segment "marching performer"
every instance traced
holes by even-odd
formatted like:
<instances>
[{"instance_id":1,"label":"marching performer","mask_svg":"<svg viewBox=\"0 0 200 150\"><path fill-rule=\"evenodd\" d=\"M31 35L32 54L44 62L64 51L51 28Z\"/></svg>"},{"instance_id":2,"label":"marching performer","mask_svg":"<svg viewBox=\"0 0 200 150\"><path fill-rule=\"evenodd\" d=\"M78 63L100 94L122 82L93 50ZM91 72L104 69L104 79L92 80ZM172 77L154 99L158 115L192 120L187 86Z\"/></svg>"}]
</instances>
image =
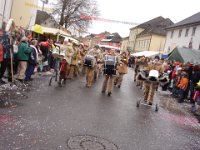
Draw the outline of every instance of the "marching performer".
<instances>
[{"instance_id":1,"label":"marching performer","mask_svg":"<svg viewBox=\"0 0 200 150\"><path fill-rule=\"evenodd\" d=\"M102 88L102 93L103 93L107 92L109 97L110 96L111 96L114 84L114 80L116 73L117 65L120 61L116 54L115 53L115 49L111 49L107 51L109 52L105 55L104 62L104 76L105 76Z\"/></svg>"},{"instance_id":2,"label":"marching performer","mask_svg":"<svg viewBox=\"0 0 200 150\"><path fill-rule=\"evenodd\" d=\"M148 59L147 57L143 56L138 58L137 57L136 62L135 72L134 81L138 82L137 83L137 87L138 85L142 90L143 84L143 82L141 81L136 81L136 78L141 71L145 69L144 68L147 66L149 60Z\"/></svg>"},{"instance_id":3,"label":"marching performer","mask_svg":"<svg viewBox=\"0 0 200 150\"><path fill-rule=\"evenodd\" d=\"M64 80L66 81L67 78L69 74L71 61L72 61L72 57L74 53L73 47L71 43L67 41L69 40L67 38L63 41L65 42L61 45L60 50L61 52L59 53L63 53L65 54L64 58L66 59L66 64L64 65L67 65L63 68L65 68L65 75Z\"/></svg>"},{"instance_id":4,"label":"marching performer","mask_svg":"<svg viewBox=\"0 0 200 150\"><path fill-rule=\"evenodd\" d=\"M84 59L88 51L88 49L82 42L79 47L80 49L81 60L80 65L80 69L83 74L87 73L86 72L86 66L84 64Z\"/></svg>"},{"instance_id":5,"label":"marching performer","mask_svg":"<svg viewBox=\"0 0 200 150\"><path fill-rule=\"evenodd\" d=\"M78 62L81 58L80 59L81 55L80 57L80 52L77 46L79 46L75 43L73 43L73 47L74 53L72 57L72 61L71 62L69 74L68 78L71 79L73 79L74 75L77 77L79 73L78 64Z\"/></svg>"},{"instance_id":6,"label":"marching performer","mask_svg":"<svg viewBox=\"0 0 200 150\"><path fill-rule=\"evenodd\" d=\"M123 80L123 76L128 73L127 64L128 66L128 59L126 55L126 52L123 52L120 57L120 59L122 63L117 65L117 70L118 74L116 78L115 77L115 81L114 85L118 87L119 88L120 88Z\"/></svg>"},{"instance_id":7,"label":"marching performer","mask_svg":"<svg viewBox=\"0 0 200 150\"><path fill-rule=\"evenodd\" d=\"M84 64L87 68L86 69L86 87L89 88L92 86L94 79L94 72L96 68L97 62L101 61L100 60L100 51L96 45L94 48L89 51L88 52L85 57Z\"/></svg>"},{"instance_id":8,"label":"marching performer","mask_svg":"<svg viewBox=\"0 0 200 150\"><path fill-rule=\"evenodd\" d=\"M155 60L149 63L147 67L145 67L145 70L149 72L149 75L148 80L144 81L145 90L144 95L144 101L148 102L149 105L152 105L153 103L155 91L156 91L158 87L159 81L158 77L159 77L161 73L163 73L162 69L162 65L157 58Z\"/></svg>"}]
</instances>

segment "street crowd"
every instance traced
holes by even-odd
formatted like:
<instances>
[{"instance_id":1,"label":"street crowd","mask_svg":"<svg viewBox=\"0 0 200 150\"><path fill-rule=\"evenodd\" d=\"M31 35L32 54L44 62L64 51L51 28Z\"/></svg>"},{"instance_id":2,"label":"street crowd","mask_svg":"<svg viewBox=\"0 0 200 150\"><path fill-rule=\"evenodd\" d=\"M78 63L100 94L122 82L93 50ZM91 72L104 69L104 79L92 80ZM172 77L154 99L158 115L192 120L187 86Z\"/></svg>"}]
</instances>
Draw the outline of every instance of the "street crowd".
<instances>
[{"instance_id":1,"label":"street crowd","mask_svg":"<svg viewBox=\"0 0 200 150\"><path fill-rule=\"evenodd\" d=\"M5 30L2 30L0 35L1 39L0 46L0 84L6 84L6 78L8 82L12 82L17 80L23 83L29 82L33 80L32 75L36 73L36 72L43 73L50 75L54 74L57 70L59 76L58 85L66 84L67 79L72 79L79 76L81 74L85 74L86 78L86 87L90 88L93 84L104 71L105 79L102 88L102 93L107 93L110 97L114 85L120 88L122 83L123 75L127 73L127 68L128 60L126 52L122 53L123 54L116 53L114 49L102 50L98 45L91 47L82 43L78 43L66 38L62 41L55 42L53 39L49 39L45 38L40 41L30 35L26 36L23 34L18 35L16 31L13 37L10 32L6 32ZM105 66L103 65L105 62L109 63Z\"/></svg>"},{"instance_id":2,"label":"street crowd","mask_svg":"<svg viewBox=\"0 0 200 150\"><path fill-rule=\"evenodd\" d=\"M160 78L157 83L161 85L163 91L165 91L169 90L171 93L172 97L176 98L179 103L188 102L192 103L194 108L194 110L195 114L198 108L198 105L200 105L200 93L199 95L200 87L200 64L191 62L186 63L176 62L178 61L161 60L157 57L156 56L154 60L151 60L142 56L143 57L131 58L129 60L129 66L132 66L132 64L135 64L135 82L137 80L137 85L141 87L143 86L147 88L148 88L146 84L140 84L143 83L143 79L140 78L136 78L137 74L141 71L149 71L153 69L158 70L160 74L161 75L166 76L168 79L167 83L166 81ZM158 87L154 86L151 91L151 96L153 96L154 92L157 88ZM144 100L148 99L144 96ZM149 98L152 99L154 98Z\"/></svg>"},{"instance_id":3,"label":"street crowd","mask_svg":"<svg viewBox=\"0 0 200 150\"><path fill-rule=\"evenodd\" d=\"M117 53L115 49L102 49L97 45L90 47L86 44L76 42L66 38L62 41L57 41L60 43L57 43L52 39L45 38L40 41L30 35L26 37L22 29L19 33L15 30L14 34L5 30L7 28L3 28L0 33L0 84L6 84L4 76L7 77L8 82L13 82L15 79L21 82L28 82L32 81L32 75L37 72L42 72L51 75L56 72L59 76L58 85L66 84L67 79L72 79L77 77L81 74L85 74L86 78L86 87L90 88L100 75L104 73L104 79L101 92L111 96L114 87L120 88L123 80L124 75L128 73L127 69L128 65L135 68L135 74L133 77L139 87L144 89L144 99L149 105L153 105L154 94L160 84L163 90L169 90L173 96L177 98L179 103L183 103L186 99L198 106L200 102L200 65L192 62L184 63L174 61L162 60L157 56L154 58L149 58L144 56L136 57L131 57L131 55L126 52ZM11 23L10 29L12 26L12 21Z\"/></svg>"}]
</instances>

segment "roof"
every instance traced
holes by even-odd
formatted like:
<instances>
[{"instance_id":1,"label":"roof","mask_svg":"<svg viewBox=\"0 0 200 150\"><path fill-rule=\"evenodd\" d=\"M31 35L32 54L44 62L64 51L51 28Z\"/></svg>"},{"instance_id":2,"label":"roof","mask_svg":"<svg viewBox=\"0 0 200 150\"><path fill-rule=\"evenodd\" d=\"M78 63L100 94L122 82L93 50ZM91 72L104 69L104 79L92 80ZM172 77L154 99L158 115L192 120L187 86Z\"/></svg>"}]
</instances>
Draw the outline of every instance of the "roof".
<instances>
[{"instance_id":1,"label":"roof","mask_svg":"<svg viewBox=\"0 0 200 150\"><path fill-rule=\"evenodd\" d=\"M159 54L159 52L153 51L141 51L143 52L139 52L131 54L131 56L135 56L136 57L140 56L151 57L155 56Z\"/></svg>"},{"instance_id":2,"label":"roof","mask_svg":"<svg viewBox=\"0 0 200 150\"><path fill-rule=\"evenodd\" d=\"M116 32L117 33L113 33L107 36L107 39L111 39L111 42L118 43L120 43L122 41L122 37Z\"/></svg>"},{"instance_id":3,"label":"roof","mask_svg":"<svg viewBox=\"0 0 200 150\"><path fill-rule=\"evenodd\" d=\"M125 37L121 40L129 40L129 35L128 37Z\"/></svg>"},{"instance_id":4,"label":"roof","mask_svg":"<svg viewBox=\"0 0 200 150\"><path fill-rule=\"evenodd\" d=\"M172 25L174 23L168 18L166 18L166 19L160 16L158 17L153 19L140 25L139 26L139 27L144 29L144 31L143 31L139 34L138 35L138 36L142 35L151 34L156 34L165 36L167 32L166 29L166 27L168 27Z\"/></svg>"},{"instance_id":5,"label":"roof","mask_svg":"<svg viewBox=\"0 0 200 150\"><path fill-rule=\"evenodd\" d=\"M100 41L105 42L109 42L113 40L111 39L103 39Z\"/></svg>"},{"instance_id":6,"label":"roof","mask_svg":"<svg viewBox=\"0 0 200 150\"><path fill-rule=\"evenodd\" d=\"M66 32L56 28L51 28L40 26L43 33L46 33L56 35L61 34L59 35L67 36L71 37L71 35ZM31 30L35 32L35 26L33 26Z\"/></svg>"},{"instance_id":7,"label":"roof","mask_svg":"<svg viewBox=\"0 0 200 150\"><path fill-rule=\"evenodd\" d=\"M173 25L168 27L167 29L181 27L182 26L186 26L196 24L200 24L200 12L199 12L195 14L177 23Z\"/></svg>"},{"instance_id":8,"label":"roof","mask_svg":"<svg viewBox=\"0 0 200 150\"><path fill-rule=\"evenodd\" d=\"M104 45L99 44L99 47L104 48L113 49L120 50L120 48L114 46Z\"/></svg>"},{"instance_id":9,"label":"roof","mask_svg":"<svg viewBox=\"0 0 200 150\"><path fill-rule=\"evenodd\" d=\"M163 18L162 16L158 16L160 17L157 17L153 19L139 25L133 28L141 28L145 30L143 31L139 34L138 35L138 36L142 35L151 34L153 34L151 33L165 36L166 34L166 28L172 25L173 24L175 24L168 18Z\"/></svg>"},{"instance_id":10,"label":"roof","mask_svg":"<svg viewBox=\"0 0 200 150\"><path fill-rule=\"evenodd\" d=\"M37 12L35 24L39 24L40 25L41 24L47 19L51 17L51 15L50 15L46 12L45 11L37 10Z\"/></svg>"}]
</instances>

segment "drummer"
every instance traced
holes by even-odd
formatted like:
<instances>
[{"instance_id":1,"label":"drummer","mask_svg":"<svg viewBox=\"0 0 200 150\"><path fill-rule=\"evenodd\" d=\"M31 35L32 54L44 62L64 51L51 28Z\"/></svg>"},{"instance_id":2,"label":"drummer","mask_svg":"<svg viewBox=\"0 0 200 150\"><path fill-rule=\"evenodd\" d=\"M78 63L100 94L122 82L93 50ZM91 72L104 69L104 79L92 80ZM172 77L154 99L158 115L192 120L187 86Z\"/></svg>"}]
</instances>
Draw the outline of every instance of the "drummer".
<instances>
[{"instance_id":1,"label":"drummer","mask_svg":"<svg viewBox=\"0 0 200 150\"><path fill-rule=\"evenodd\" d=\"M108 92L106 93L108 94L106 95L111 96L114 84L115 74L116 76L116 68L108 68L108 71L105 67L106 67L106 65L105 63L104 68L104 80L102 88L102 93ZM113 60L115 61L114 64L116 64L112 67L117 67L117 64L120 64L120 59L119 59L117 54L115 53L115 49L109 49L105 55L104 60L104 62L108 61L105 59L110 56L112 57L113 55L115 59Z\"/></svg>"},{"instance_id":2,"label":"drummer","mask_svg":"<svg viewBox=\"0 0 200 150\"><path fill-rule=\"evenodd\" d=\"M154 96L155 92L158 87L158 82L151 80L153 81L149 80L146 80L144 83L145 90L144 95L144 101L148 102L149 105L152 105L153 104ZM146 68L145 66L145 70L151 73L151 72L153 69L155 74L153 74L151 75L153 76L155 75L155 78L158 78L159 74L163 73L162 69L162 65L163 64L159 63L159 58L155 58L155 60L150 62ZM158 73L155 73L155 69L156 71Z\"/></svg>"},{"instance_id":3,"label":"drummer","mask_svg":"<svg viewBox=\"0 0 200 150\"><path fill-rule=\"evenodd\" d=\"M89 88L91 87L94 81L94 72L96 68L97 64L97 62L101 61L99 60L101 55L101 51L100 51L98 46L95 46L95 47L87 52L86 56L88 55L92 57L93 57L93 61L94 65L92 66L87 66L86 71L86 87Z\"/></svg>"}]
</instances>

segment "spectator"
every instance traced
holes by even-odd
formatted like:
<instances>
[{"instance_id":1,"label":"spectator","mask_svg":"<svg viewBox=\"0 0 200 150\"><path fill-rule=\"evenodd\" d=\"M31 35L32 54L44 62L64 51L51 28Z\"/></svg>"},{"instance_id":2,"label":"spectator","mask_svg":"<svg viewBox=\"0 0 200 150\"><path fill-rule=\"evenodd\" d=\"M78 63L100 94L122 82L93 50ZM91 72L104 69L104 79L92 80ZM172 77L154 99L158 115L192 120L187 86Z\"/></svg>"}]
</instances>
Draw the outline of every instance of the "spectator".
<instances>
[{"instance_id":1,"label":"spectator","mask_svg":"<svg viewBox=\"0 0 200 150\"><path fill-rule=\"evenodd\" d=\"M10 39L8 34L4 31L4 26L3 29L3 33L2 40L3 52L4 56L3 54L3 60L1 64L0 71L0 82L1 84L5 84L5 81L2 80L3 77L6 70L7 70L8 74L8 81L11 82L12 82L11 67L11 54L13 57L13 51L12 47L10 43Z\"/></svg>"},{"instance_id":2,"label":"spectator","mask_svg":"<svg viewBox=\"0 0 200 150\"><path fill-rule=\"evenodd\" d=\"M183 71L181 79L179 84L178 87L180 89L179 92L179 101L177 102L181 103L184 102L185 94L186 91L188 87L188 82L189 82L188 78L188 74L184 71Z\"/></svg>"},{"instance_id":3,"label":"spectator","mask_svg":"<svg viewBox=\"0 0 200 150\"><path fill-rule=\"evenodd\" d=\"M190 102L193 103L194 103L193 96L194 98L194 89L197 84L200 80L200 67L197 65L196 64L193 68L193 71L191 79L190 90Z\"/></svg>"},{"instance_id":4,"label":"spectator","mask_svg":"<svg viewBox=\"0 0 200 150\"><path fill-rule=\"evenodd\" d=\"M52 69L54 69L55 63L54 57L52 55L53 50L55 47L54 41L51 39L49 45L49 60L48 58L49 67Z\"/></svg>"},{"instance_id":5,"label":"spectator","mask_svg":"<svg viewBox=\"0 0 200 150\"><path fill-rule=\"evenodd\" d=\"M38 42L37 40L33 40L29 43L31 44L30 46L32 50L29 55L28 66L27 71L26 69L26 74L25 81L30 81L32 80L31 77L33 75L35 67L36 67L38 58L38 54L36 46L37 46Z\"/></svg>"},{"instance_id":6,"label":"spectator","mask_svg":"<svg viewBox=\"0 0 200 150\"><path fill-rule=\"evenodd\" d=\"M18 68L18 74L17 78L21 83L24 80L24 76L27 68L27 64L29 59L29 54L32 50L28 45L28 39L25 37L24 36L21 40L19 47L18 54L18 59L19 63Z\"/></svg>"},{"instance_id":7,"label":"spectator","mask_svg":"<svg viewBox=\"0 0 200 150\"><path fill-rule=\"evenodd\" d=\"M174 78L173 79L173 85L172 92L173 96L178 97L178 92L179 94L178 90L179 92L179 87L178 86L180 82L181 78L181 69L183 68L178 68Z\"/></svg>"},{"instance_id":8,"label":"spectator","mask_svg":"<svg viewBox=\"0 0 200 150\"><path fill-rule=\"evenodd\" d=\"M3 46L2 43L0 42L0 67L1 67L1 63L3 62ZM1 33L0 33L0 38L1 38ZM2 40L0 39L0 41ZM1 31L0 31L1 32Z\"/></svg>"},{"instance_id":9,"label":"spectator","mask_svg":"<svg viewBox=\"0 0 200 150\"><path fill-rule=\"evenodd\" d=\"M49 48L48 47L49 45L47 41L46 42L42 42L40 45L40 49L42 53L43 57L43 70L41 71L45 72L48 71L48 67L49 69L48 64L49 66L48 62Z\"/></svg>"}]
</instances>

